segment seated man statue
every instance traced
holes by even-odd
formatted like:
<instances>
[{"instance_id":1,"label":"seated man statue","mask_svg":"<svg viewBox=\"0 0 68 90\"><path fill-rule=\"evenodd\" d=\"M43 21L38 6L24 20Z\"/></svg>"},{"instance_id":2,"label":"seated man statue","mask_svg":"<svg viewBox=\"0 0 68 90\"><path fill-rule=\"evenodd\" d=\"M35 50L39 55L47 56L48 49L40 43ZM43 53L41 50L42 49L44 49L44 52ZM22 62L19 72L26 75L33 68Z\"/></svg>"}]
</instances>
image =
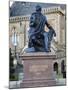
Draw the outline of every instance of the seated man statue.
<instances>
[{"instance_id":1,"label":"seated man statue","mask_svg":"<svg viewBox=\"0 0 68 90\"><path fill-rule=\"evenodd\" d=\"M29 40L28 45L29 49L33 48L31 52L50 52L50 46L53 35L53 33L55 37L56 35L56 34L54 30L50 25L51 24L48 24L46 17L47 16L44 16L41 12L41 6L37 5L36 8L36 12L32 13L32 14L30 18L30 28L28 34L29 38L28 36ZM46 33L44 29L45 25L49 28L49 32L47 34L47 31Z\"/></svg>"}]
</instances>

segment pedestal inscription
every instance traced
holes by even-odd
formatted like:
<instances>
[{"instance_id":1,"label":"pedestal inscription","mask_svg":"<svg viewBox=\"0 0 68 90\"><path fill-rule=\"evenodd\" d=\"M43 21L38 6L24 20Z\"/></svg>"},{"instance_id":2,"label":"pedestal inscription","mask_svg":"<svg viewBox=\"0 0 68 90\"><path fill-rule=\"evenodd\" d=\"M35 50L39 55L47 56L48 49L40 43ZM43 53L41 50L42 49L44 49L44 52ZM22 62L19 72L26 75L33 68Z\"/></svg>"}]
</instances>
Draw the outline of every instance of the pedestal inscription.
<instances>
[{"instance_id":1,"label":"pedestal inscription","mask_svg":"<svg viewBox=\"0 0 68 90\"><path fill-rule=\"evenodd\" d=\"M36 76L42 75L42 73L46 72L48 68L48 65L47 65L41 64L43 65L32 65L29 67L29 71L32 75L33 73L34 78Z\"/></svg>"},{"instance_id":2,"label":"pedestal inscription","mask_svg":"<svg viewBox=\"0 0 68 90\"><path fill-rule=\"evenodd\" d=\"M29 71L32 72L38 72L42 71L45 72L47 70L48 66L49 65L34 65L30 66L30 67Z\"/></svg>"}]
</instances>

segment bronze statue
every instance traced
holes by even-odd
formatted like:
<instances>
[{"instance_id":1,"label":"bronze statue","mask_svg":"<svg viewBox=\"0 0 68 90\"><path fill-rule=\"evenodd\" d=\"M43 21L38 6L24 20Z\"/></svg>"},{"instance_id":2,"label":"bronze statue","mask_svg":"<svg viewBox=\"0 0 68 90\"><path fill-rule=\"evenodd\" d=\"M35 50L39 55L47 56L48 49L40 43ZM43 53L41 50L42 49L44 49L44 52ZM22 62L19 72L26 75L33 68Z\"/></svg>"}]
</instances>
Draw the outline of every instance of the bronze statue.
<instances>
[{"instance_id":1,"label":"bronze statue","mask_svg":"<svg viewBox=\"0 0 68 90\"><path fill-rule=\"evenodd\" d=\"M28 45L29 51L30 52L48 52L52 51L50 50L51 42L53 35L56 36L56 34L53 28L51 28L53 27L49 25L51 24L48 24L46 16L44 16L41 12L41 6L37 5L36 8L36 12L32 13L31 17L30 18L30 28L28 33L29 39ZM44 31L45 24L49 29L49 32Z\"/></svg>"}]
</instances>

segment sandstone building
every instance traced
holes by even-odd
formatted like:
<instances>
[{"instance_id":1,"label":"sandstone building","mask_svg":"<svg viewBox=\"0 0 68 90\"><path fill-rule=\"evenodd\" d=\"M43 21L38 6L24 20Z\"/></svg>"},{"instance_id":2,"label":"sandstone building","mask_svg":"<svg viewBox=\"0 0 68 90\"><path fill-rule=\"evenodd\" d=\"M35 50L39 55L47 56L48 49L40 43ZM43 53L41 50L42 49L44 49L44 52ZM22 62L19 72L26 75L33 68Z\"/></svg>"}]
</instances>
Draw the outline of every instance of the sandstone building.
<instances>
[{"instance_id":1,"label":"sandstone building","mask_svg":"<svg viewBox=\"0 0 68 90\"><path fill-rule=\"evenodd\" d=\"M65 49L66 51L66 9L67 8L61 7L65 5L51 5L53 6L44 7L42 8L42 12L45 16L46 15L48 21L52 26L54 29L56 33L56 37L53 42L53 45L55 46L52 47L54 50L56 54L56 60L54 62L54 70L58 70L58 73L61 74L61 63L64 61L66 64L66 56L65 51L66 53ZM12 52L14 52L14 48L15 49L12 43L12 36L14 32L14 28L15 26L15 31L17 35L18 39L18 46L17 44L16 50L18 53L22 53L21 52L24 47L24 46L28 44L28 33L27 35L29 27L30 15L31 15L28 10L28 14L22 14L22 13L20 14L19 12L18 16L16 13L16 15L12 14L14 15L10 15L9 22L9 46L12 50ZM26 3L27 5L26 6L28 9L28 6L32 5L30 4L32 3ZM22 4L24 5L25 3L21 3L20 5L21 5L20 7L22 8ZM45 29L46 30L48 30L46 26ZM11 9L13 7L12 5Z\"/></svg>"}]
</instances>

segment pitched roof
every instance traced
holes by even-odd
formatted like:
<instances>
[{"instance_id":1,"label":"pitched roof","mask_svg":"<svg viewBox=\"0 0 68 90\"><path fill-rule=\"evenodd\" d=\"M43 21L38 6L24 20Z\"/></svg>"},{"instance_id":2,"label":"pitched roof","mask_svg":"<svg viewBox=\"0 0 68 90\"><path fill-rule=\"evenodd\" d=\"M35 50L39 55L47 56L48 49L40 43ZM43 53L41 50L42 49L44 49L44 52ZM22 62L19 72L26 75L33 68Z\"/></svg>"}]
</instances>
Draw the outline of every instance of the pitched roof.
<instances>
[{"instance_id":1,"label":"pitched roof","mask_svg":"<svg viewBox=\"0 0 68 90\"><path fill-rule=\"evenodd\" d=\"M15 1L11 7L10 8L10 16L18 16L31 14L34 10L35 12L35 8L38 3L42 8L46 8L55 6L59 6L63 9L65 9L66 5L64 4L56 4L48 3L44 3L30 2L23 2Z\"/></svg>"}]
</instances>

